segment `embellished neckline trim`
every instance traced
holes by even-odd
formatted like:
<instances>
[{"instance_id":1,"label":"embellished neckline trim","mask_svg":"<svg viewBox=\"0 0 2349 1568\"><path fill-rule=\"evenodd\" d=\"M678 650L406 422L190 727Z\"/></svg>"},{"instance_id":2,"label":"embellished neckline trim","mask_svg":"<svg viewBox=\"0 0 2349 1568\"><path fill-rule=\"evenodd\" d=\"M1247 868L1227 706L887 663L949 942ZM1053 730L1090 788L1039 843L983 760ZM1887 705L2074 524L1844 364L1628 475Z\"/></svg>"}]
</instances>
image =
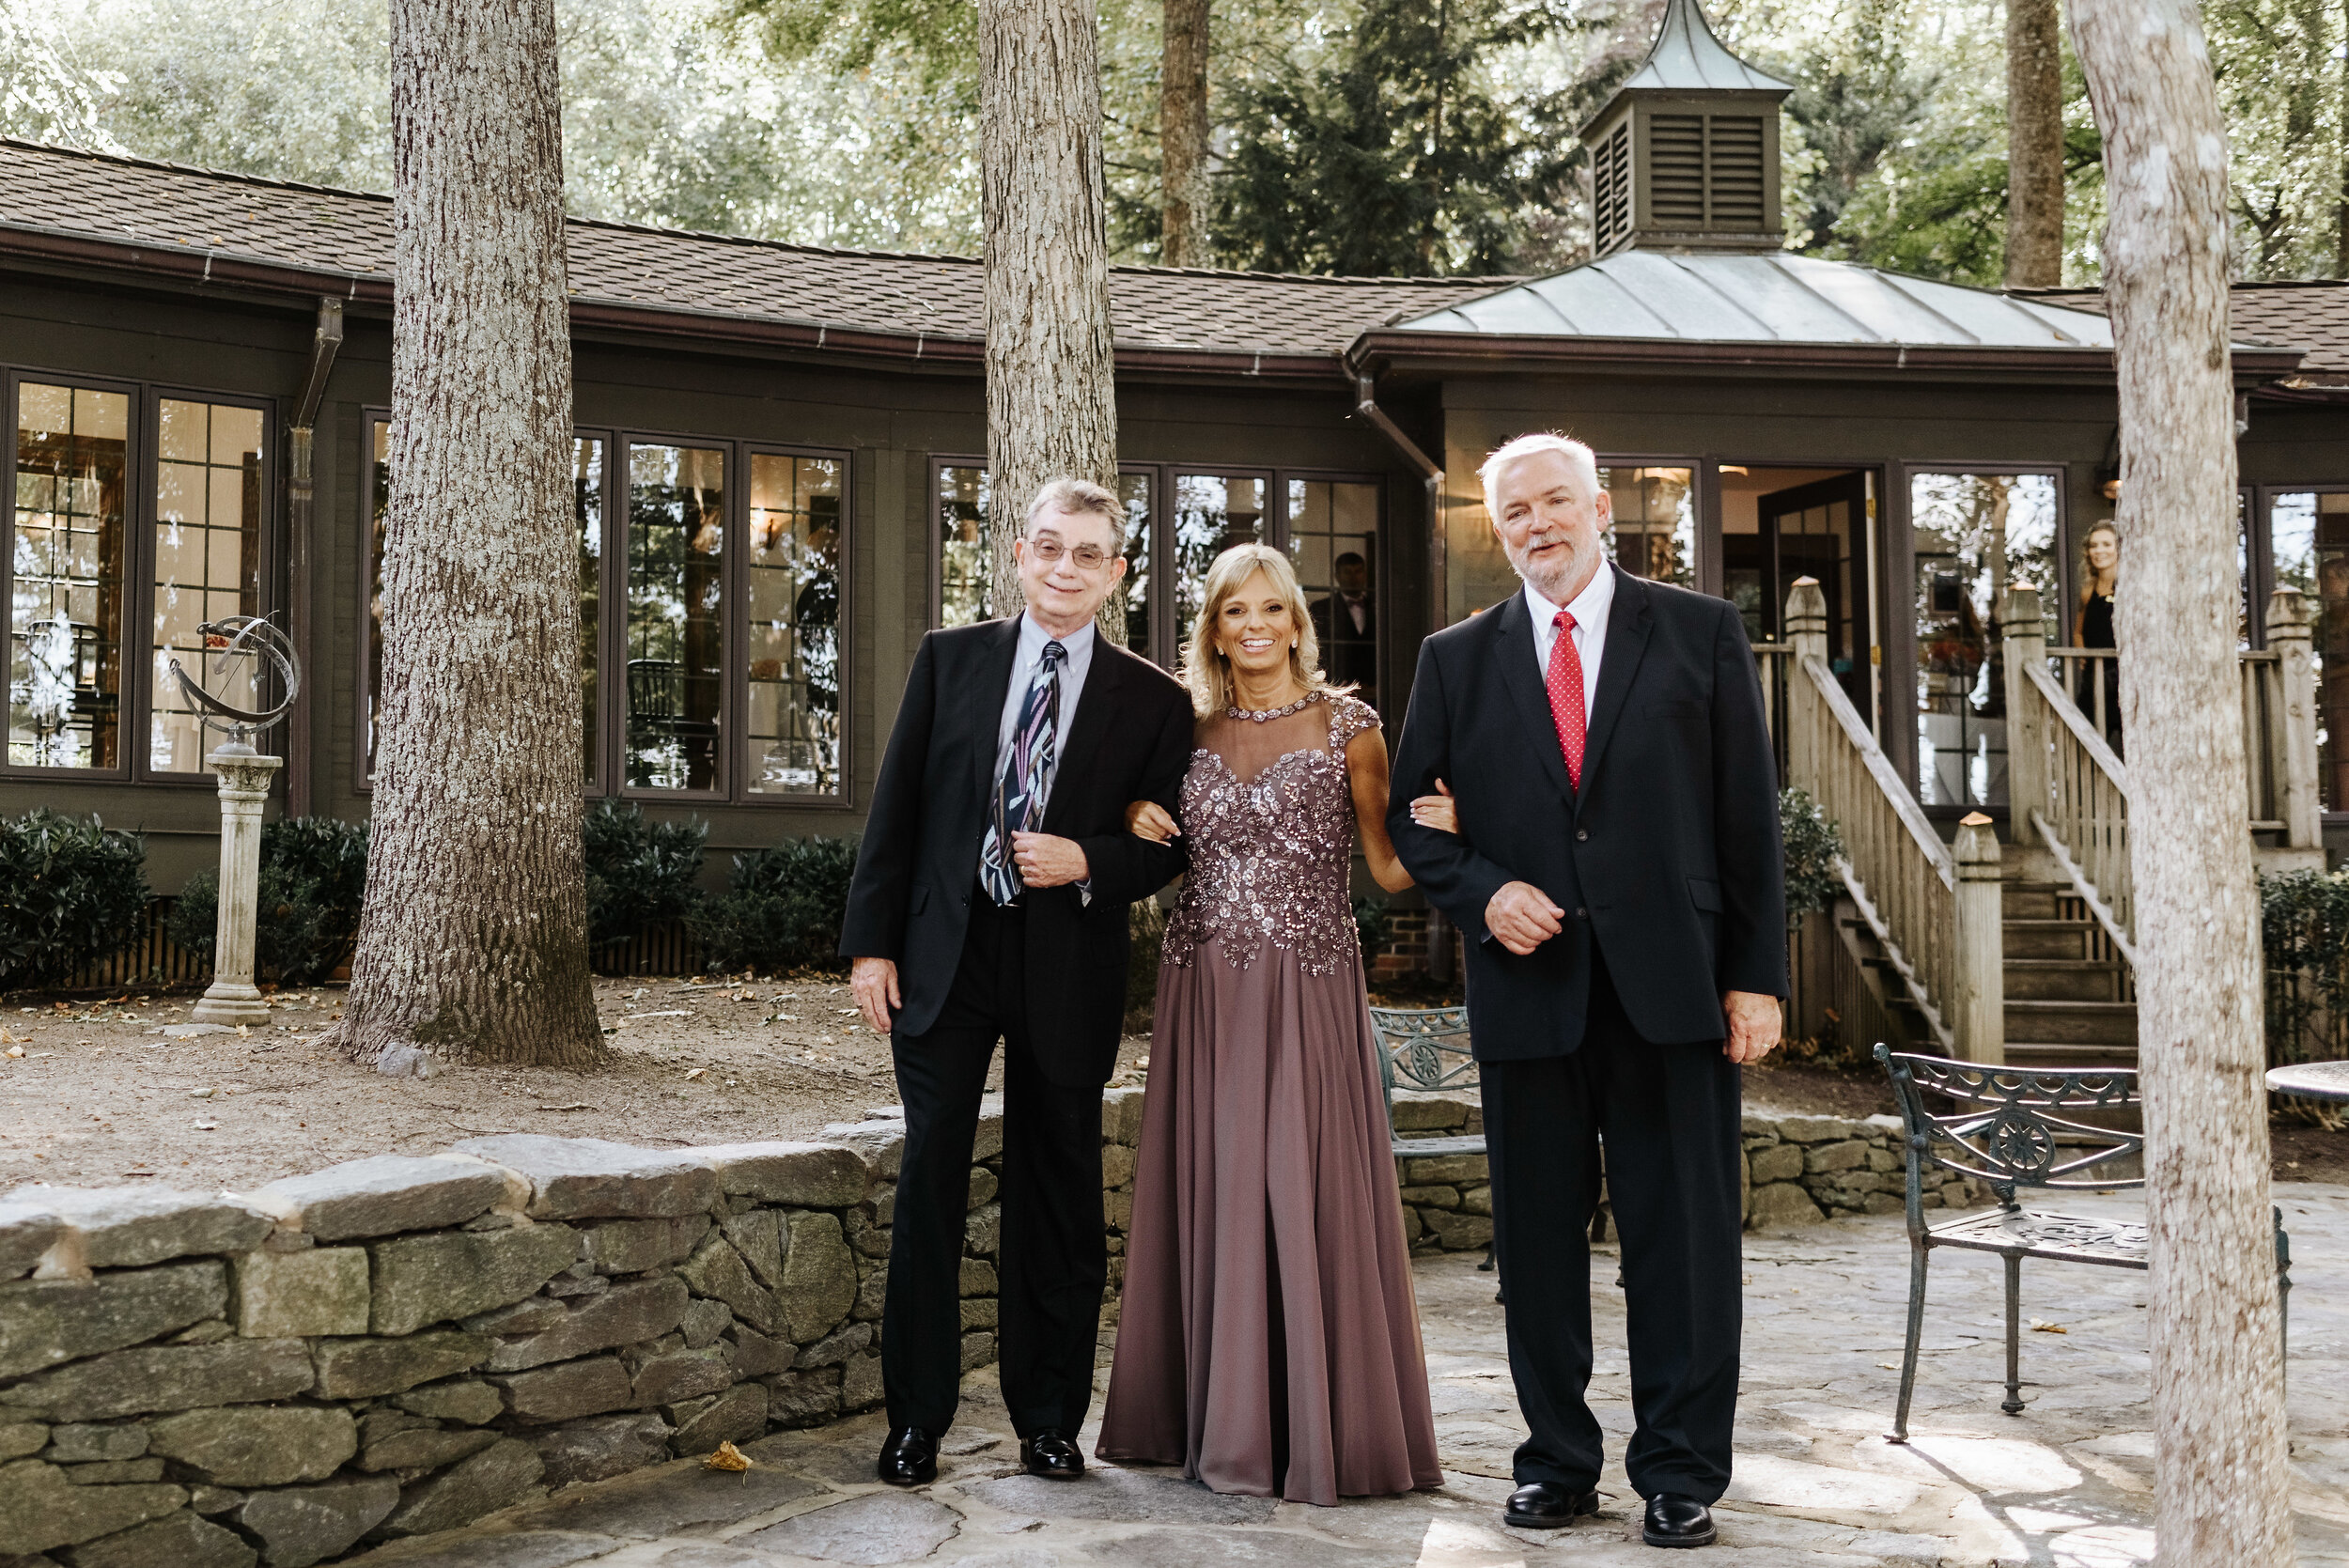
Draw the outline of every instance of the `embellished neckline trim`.
<instances>
[{"instance_id":1,"label":"embellished neckline trim","mask_svg":"<svg viewBox=\"0 0 2349 1568\"><path fill-rule=\"evenodd\" d=\"M1247 709L1235 705L1226 709L1227 718L1252 722L1260 724L1299 713L1315 702L1327 700L1327 693L1318 690L1308 692L1296 701L1280 708L1265 710Z\"/></svg>"}]
</instances>

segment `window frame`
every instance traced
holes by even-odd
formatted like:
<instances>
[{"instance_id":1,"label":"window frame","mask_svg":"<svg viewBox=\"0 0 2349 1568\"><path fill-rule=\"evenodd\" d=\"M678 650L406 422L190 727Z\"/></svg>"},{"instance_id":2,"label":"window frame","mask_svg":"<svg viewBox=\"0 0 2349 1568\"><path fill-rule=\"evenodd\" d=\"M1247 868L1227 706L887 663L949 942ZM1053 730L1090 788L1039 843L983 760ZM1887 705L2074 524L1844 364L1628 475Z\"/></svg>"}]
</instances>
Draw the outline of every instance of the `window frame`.
<instances>
[{"instance_id":1,"label":"window frame","mask_svg":"<svg viewBox=\"0 0 2349 1568\"><path fill-rule=\"evenodd\" d=\"M2274 556L2273 506L2279 496L2290 494L2349 494L2349 479L2326 482L2293 483L2266 483L2241 487L2251 494L2248 511L2250 537L2247 539L2248 577L2246 590L2257 611L2247 629L2253 648L2266 648L2265 609L2278 582ZM2324 828L2349 826L2349 805L2321 810L2320 820Z\"/></svg>"},{"instance_id":2,"label":"window frame","mask_svg":"<svg viewBox=\"0 0 2349 1568\"><path fill-rule=\"evenodd\" d=\"M153 582L158 501L160 403L166 398L256 410L261 414L260 522L257 536L256 614L274 614L286 608L280 580L284 558L278 450L281 424L279 400L272 396L202 388L174 381L141 380L37 365L0 365L0 414L6 421L9 437L0 457L0 488L10 503L0 521L0 604L13 605L14 518L18 456L17 426L23 382L118 394L127 397L124 580L122 590L124 690L117 693L117 765L109 768L53 768L13 764L0 747L0 777L14 782L111 783L160 789L212 792L218 782L210 771L180 772L151 768L148 729L154 709ZM284 729L274 725L261 736L262 748L282 755ZM12 646L13 625L0 629Z\"/></svg>"},{"instance_id":3,"label":"window frame","mask_svg":"<svg viewBox=\"0 0 2349 1568\"><path fill-rule=\"evenodd\" d=\"M844 812L853 809L857 686L861 674L854 660L859 551L854 449L756 439L710 436L607 424L576 424L571 435L604 442L602 498L604 534L599 566L597 779L582 781L582 800ZM754 453L836 462L841 476L839 789L825 793L752 793L744 788L744 770L734 753L745 734L749 706L746 668L749 581L747 559L739 549L724 551L721 565L721 681L716 788L692 791L648 788L625 784L626 600L629 532L627 456L634 445L689 447L723 452L728 493L720 515L727 542L747 541L750 510L749 462ZM361 409L360 470L353 761L354 793L370 796L374 785L367 745L367 695L375 677L366 606L373 582L373 427L391 421L388 407L370 406Z\"/></svg>"},{"instance_id":4,"label":"window frame","mask_svg":"<svg viewBox=\"0 0 2349 1568\"><path fill-rule=\"evenodd\" d=\"M262 415L259 509L261 520L257 535L257 560L254 563L256 614L272 615L285 608L279 587L284 556L274 460L276 399L205 392L162 383L150 383L141 435L148 456L148 479L143 499L147 515L140 525L136 544L137 574L130 595L142 639L145 677L138 684L133 720L141 741L132 777L138 782L217 789L217 778L207 769L185 772L153 768L149 764L154 691L153 608L155 585L155 532L160 520L159 487L161 472L160 405L165 398L255 410ZM282 744L271 746L286 730L273 726L260 742L262 749L283 756Z\"/></svg>"}]
</instances>

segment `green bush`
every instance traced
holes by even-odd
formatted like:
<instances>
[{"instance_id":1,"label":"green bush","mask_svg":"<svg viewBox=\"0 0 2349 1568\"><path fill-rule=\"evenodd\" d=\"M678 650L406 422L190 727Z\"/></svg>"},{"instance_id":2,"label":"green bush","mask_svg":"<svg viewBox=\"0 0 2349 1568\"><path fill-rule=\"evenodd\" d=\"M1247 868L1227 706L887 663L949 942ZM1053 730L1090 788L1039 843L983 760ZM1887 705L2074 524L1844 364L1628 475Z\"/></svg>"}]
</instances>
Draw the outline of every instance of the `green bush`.
<instances>
[{"instance_id":1,"label":"green bush","mask_svg":"<svg viewBox=\"0 0 2349 1568\"><path fill-rule=\"evenodd\" d=\"M260 975L292 986L323 982L350 957L356 939L364 900L367 847L367 828L328 817L304 817L268 822L262 830L257 906L256 959ZM208 870L189 878L165 922L165 931L175 943L210 960L217 929L218 890L217 874Z\"/></svg>"},{"instance_id":2,"label":"green bush","mask_svg":"<svg viewBox=\"0 0 2349 1568\"><path fill-rule=\"evenodd\" d=\"M646 819L638 806L605 800L586 814L583 826L590 947L599 951L688 915L702 899L696 881L706 856L707 826L697 821L657 822Z\"/></svg>"},{"instance_id":3,"label":"green bush","mask_svg":"<svg viewBox=\"0 0 2349 1568\"><path fill-rule=\"evenodd\" d=\"M1366 963L1376 958L1391 939L1392 924L1390 899L1373 896L1352 898L1351 907L1361 955Z\"/></svg>"},{"instance_id":4,"label":"green bush","mask_svg":"<svg viewBox=\"0 0 2349 1568\"><path fill-rule=\"evenodd\" d=\"M0 990L65 983L83 969L132 944L144 932L148 890L144 868L145 843L138 834L106 830L95 815L85 820L39 807L19 818L0 821Z\"/></svg>"},{"instance_id":5,"label":"green bush","mask_svg":"<svg viewBox=\"0 0 2349 1568\"><path fill-rule=\"evenodd\" d=\"M786 840L766 848L734 856L725 893L701 902L686 915L689 929L700 946L703 965L710 972L840 968L837 948L859 843L855 837Z\"/></svg>"},{"instance_id":6,"label":"green bush","mask_svg":"<svg viewBox=\"0 0 2349 1568\"><path fill-rule=\"evenodd\" d=\"M2262 937L2265 972L2265 1031L2269 1064L2340 1058L2344 1036L2349 1034L2349 873L2323 873L2303 870L2260 877Z\"/></svg>"},{"instance_id":7,"label":"green bush","mask_svg":"<svg viewBox=\"0 0 2349 1568\"><path fill-rule=\"evenodd\" d=\"M1835 863L1847 853L1837 825L1828 819L1805 791L1791 787L1781 791L1779 798L1785 872L1785 907L1790 931L1811 913L1828 908L1844 888Z\"/></svg>"}]
</instances>

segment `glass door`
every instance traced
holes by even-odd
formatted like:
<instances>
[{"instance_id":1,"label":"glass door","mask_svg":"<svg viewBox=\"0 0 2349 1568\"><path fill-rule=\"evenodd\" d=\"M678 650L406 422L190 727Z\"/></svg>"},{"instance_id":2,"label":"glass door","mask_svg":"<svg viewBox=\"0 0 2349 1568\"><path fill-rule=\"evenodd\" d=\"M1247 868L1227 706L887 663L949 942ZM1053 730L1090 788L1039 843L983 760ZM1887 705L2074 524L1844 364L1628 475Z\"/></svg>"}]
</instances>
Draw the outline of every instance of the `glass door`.
<instances>
[{"instance_id":1,"label":"glass door","mask_svg":"<svg viewBox=\"0 0 2349 1568\"><path fill-rule=\"evenodd\" d=\"M2004 674L1997 618L2007 587L2021 584L2038 588L2049 620L2049 642L2061 642L2056 624L2061 594L2057 548L2058 486L2052 474L1924 473L1910 474L1910 508L1915 566L1917 786L1922 804L1971 809L2008 801Z\"/></svg>"}]
</instances>

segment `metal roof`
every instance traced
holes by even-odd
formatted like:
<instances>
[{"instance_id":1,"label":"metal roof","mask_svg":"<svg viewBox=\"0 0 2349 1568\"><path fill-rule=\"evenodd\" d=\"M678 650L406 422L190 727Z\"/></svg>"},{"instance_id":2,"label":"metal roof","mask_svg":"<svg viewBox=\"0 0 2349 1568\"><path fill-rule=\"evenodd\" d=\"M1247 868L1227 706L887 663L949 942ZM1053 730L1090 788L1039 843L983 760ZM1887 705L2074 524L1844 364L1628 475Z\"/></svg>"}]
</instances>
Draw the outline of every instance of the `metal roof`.
<instances>
[{"instance_id":1,"label":"metal roof","mask_svg":"<svg viewBox=\"0 0 2349 1568\"><path fill-rule=\"evenodd\" d=\"M1633 249L1398 322L1395 330L1445 334L1714 342L2110 350L2112 332L2105 316L1851 264L1790 254L1756 255L1663 252Z\"/></svg>"},{"instance_id":2,"label":"metal roof","mask_svg":"<svg viewBox=\"0 0 2349 1568\"><path fill-rule=\"evenodd\" d=\"M1618 92L1641 89L1766 91L1791 94L1793 85L1764 73L1734 55L1715 36L1697 0L1669 0L1662 24L1647 57Z\"/></svg>"}]
</instances>

